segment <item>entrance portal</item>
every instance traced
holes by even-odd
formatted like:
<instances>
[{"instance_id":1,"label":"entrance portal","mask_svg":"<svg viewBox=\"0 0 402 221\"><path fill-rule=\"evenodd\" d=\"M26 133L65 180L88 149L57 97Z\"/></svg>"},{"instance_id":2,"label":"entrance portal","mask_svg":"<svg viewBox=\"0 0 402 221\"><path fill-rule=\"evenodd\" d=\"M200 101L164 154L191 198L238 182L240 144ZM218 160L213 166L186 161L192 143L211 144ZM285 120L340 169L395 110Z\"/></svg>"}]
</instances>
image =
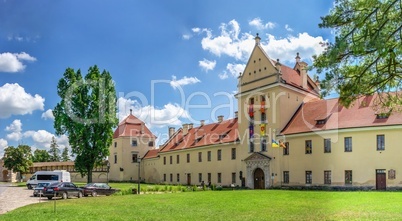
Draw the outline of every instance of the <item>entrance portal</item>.
<instances>
[{"instance_id":1,"label":"entrance portal","mask_svg":"<svg viewBox=\"0 0 402 221\"><path fill-rule=\"evenodd\" d=\"M191 185L191 175L189 172L187 175L187 185Z\"/></svg>"},{"instance_id":2,"label":"entrance portal","mask_svg":"<svg viewBox=\"0 0 402 221\"><path fill-rule=\"evenodd\" d=\"M377 169L376 172L376 190L386 190L386 174L385 169Z\"/></svg>"},{"instance_id":3,"label":"entrance portal","mask_svg":"<svg viewBox=\"0 0 402 221\"><path fill-rule=\"evenodd\" d=\"M265 189L265 184L264 173L262 169L258 168L256 168L254 172L254 189Z\"/></svg>"}]
</instances>

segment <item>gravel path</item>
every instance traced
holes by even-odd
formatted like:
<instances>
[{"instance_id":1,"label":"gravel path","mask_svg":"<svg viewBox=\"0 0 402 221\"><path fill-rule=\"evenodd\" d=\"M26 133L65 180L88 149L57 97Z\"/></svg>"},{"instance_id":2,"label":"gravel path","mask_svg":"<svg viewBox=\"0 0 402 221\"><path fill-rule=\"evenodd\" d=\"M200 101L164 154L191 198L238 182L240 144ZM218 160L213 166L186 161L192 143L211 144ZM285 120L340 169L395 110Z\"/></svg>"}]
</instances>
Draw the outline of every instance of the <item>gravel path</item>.
<instances>
[{"instance_id":1,"label":"gravel path","mask_svg":"<svg viewBox=\"0 0 402 221\"><path fill-rule=\"evenodd\" d=\"M45 198L40 199L39 197L34 197L32 196L33 192L33 190L29 190L25 187L17 187L9 186L1 184L0 189L0 214L3 214L7 212L23 206L35 203L44 202L48 200Z\"/></svg>"}]
</instances>

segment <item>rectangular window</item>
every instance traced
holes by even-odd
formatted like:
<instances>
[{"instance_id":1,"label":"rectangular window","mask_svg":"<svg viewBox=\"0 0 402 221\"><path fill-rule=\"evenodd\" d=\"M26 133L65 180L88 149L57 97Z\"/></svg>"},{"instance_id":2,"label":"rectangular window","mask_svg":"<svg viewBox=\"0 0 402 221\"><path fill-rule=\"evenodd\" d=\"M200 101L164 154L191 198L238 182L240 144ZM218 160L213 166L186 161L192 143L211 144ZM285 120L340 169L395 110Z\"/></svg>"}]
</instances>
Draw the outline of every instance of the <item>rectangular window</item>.
<instances>
[{"instance_id":1,"label":"rectangular window","mask_svg":"<svg viewBox=\"0 0 402 221\"><path fill-rule=\"evenodd\" d=\"M285 148L283 148L283 155L289 155L289 142L285 142Z\"/></svg>"},{"instance_id":2,"label":"rectangular window","mask_svg":"<svg viewBox=\"0 0 402 221\"><path fill-rule=\"evenodd\" d=\"M352 137L345 137L344 140L344 151L347 152L352 152Z\"/></svg>"},{"instance_id":3,"label":"rectangular window","mask_svg":"<svg viewBox=\"0 0 402 221\"><path fill-rule=\"evenodd\" d=\"M207 154L207 160L210 161L211 161L211 151L208 151Z\"/></svg>"},{"instance_id":4,"label":"rectangular window","mask_svg":"<svg viewBox=\"0 0 402 221\"><path fill-rule=\"evenodd\" d=\"M217 150L217 160L220 161L221 159L221 150Z\"/></svg>"},{"instance_id":5,"label":"rectangular window","mask_svg":"<svg viewBox=\"0 0 402 221\"><path fill-rule=\"evenodd\" d=\"M265 122L266 120L266 114L265 113L261 113L261 122Z\"/></svg>"},{"instance_id":6,"label":"rectangular window","mask_svg":"<svg viewBox=\"0 0 402 221\"><path fill-rule=\"evenodd\" d=\"M132 153L132 161L133 163L137 163L138 161L138 154L136 153Z\"/></svg>"},{"instance_id":7,"label":"rectangular window","mask_svg":"<svg viewBox=\"0 0 402 221\"><path fill-rule=\"evenodd\" d=\"M305 154L312 154L312 141L310 140L306 140L305 143Z\"/></svg>"},{"instance_id":8,"label":"rectangular window","mask_svg":"<svg viewBox=\"0 0 402 221\"><path fill-rule=\"evenodd\" d=\"M148 145L149 147L153 147L154 146L154 142L153 141L149 141Z\"/></svg>"},{"instance_id":9,"label":"rectangular window","mask_svg":"<svg viewBox=\"0 0 402 221\"><path fill-rule=\"evenodd\" d=\"M211 182L211 173L208 173L208 182Z\"/></svg>"},{"instance_id":10,"label":"rectangular window","mask_svg":"<svg viewBox=\"0 0 402 221\"><path fill-rule=\"evenodd\" d=\"M312 171L306 171L305 174L306 184L311 184L312 182Z\"/></svg>"},{"instance_id":11,"label":"rectangular window","mask_svg":"<svg viewBox=\"0 0 402 221\"><path fill-rule=\"evenodd\" d=\"M179 164L180 162L180 155L177 155L176 158L176 163Z\"/></svg>"},{"instance_id":12,"label":"rectangular window","mask_svg":"<svg viewBox=\"0 0 402 221\"><path fill-rule=\"evenodd\" d=\"M202 173L199 173L198 175L199 181L200 184L202 181Z\"/></svg>"},{"instance_id":13,"label":"rectangular window","mask_svg":"<svg viewBox=\"0 0 402 221\"><path fill-rule=\"evenodd\" d=\"M170 182L173 182L173 174L171 172L170 177Z\"/></svg>"},{"instance_id":14,"label":"rectangular window","mask_svg":"<svg viewBox=\"0 0 402 221\"><path fill-rule=\"evenodd\" d=\"M236 159L236 148L232 148L231 151L231 159L234 160Z\"/></svg>"},{"instance_id":15,"label":"rectangular window","mask_svg":"<svg viewBox=\"0 0 402 221\"><path fill-rule=\"evenodd\" d=\"M174 163L173 162L173 156L170 156L170 164Z\"/></svg>"},{"instance_id":16,"label":"rectangular window","mask_svg":"<svg viewBox=\"0 0 402 221\"><path fill-rule=\"evenodd\" d=\"M117 147L117 142L114 142L114 147Z\"/></svg>"},{"instance_id":17,"label":"rectangular window","mask_svg":"<svg viewBox=\"0 0 402 221\"><path fill-rule=\"evenodd\" d=\"M132 145L133 146L137 146L137 141L138 140L134 139L133 138L131 146Z\"/></svg>"},{"instance_id":18,"label":"rectangular window","mask_svg":"<svg viewBox=\"0 0 402 221\"><path fill-rule=\"evenodd\" d=\"M232 173L232 184L235 184L236 182L236 173Z\"/></svg>"},{"instance_id":19,"label":"rectangular window","mask_svg":"<svg viewBox=\"0 0 402 221\"><path fill-rule=\"evenodd\" d=\"M217 183L221 183L221 173L217 173Z\"/></svg>"},{"instance_id":20,"label":"rectangular window","mask_svg":"<svg viewBox=\"0 0 402 221\"><path fill-rule=\"evenodd\" d=\"M377 151L381 151L385 150L385 135L377 135Z\"/></svg>"},{"instance_id":21,"label":"rectangular window","mask_svg":"<svg viewBox=\"0 0 402 221\"><path fill-rule=\"evenodd\" d=\"M187 157L187 163L190 163L190 154L188 152Z\"/></svg>"},{"instance_id":22,"label":"rectangular window","mask_svg":"<svg viewBox=\"0 0 402 221\"><path fill-rule=\"evenodd\" d=\"M164 155L163 160L163 164L166 165L166 157Z\"/></svg>"},{"instance_id":23,"label":"rectangular window","mask_svg":"<svg viewBox=\"0 0 402 221\"><path fill-rule=\"evenodd\" d=\"M249 144L249 151L250 153L254 152L254 142L250 141Z\"/></svg>"},{"instance_id":24,"label":"rectangular window","mask_svg":"<svg viewBox=\"0 0 402 221\"><path fill-rule=\"evenodd\" d=\"M261 151L267 151L266 139L261 139Z\"/></svg>"},{"instance_id":25,"label":"rectangular window","mask_svg":"<svg viewBox=\"0 0 402 221\"><path fill-rule=\"evenodd\" d=\"M202 152L199 152L198 155L198 162L202 162Z\"/></svg>"},{"instance_id":26,"label":"rectangular window","mask_svg":"<svg viewBox=\"0 0 402 221\"><path fill-rule=\"evenodd\" d=\"M177 173L177 181L179 184L180 180L180 175L181 174Z\"/></svg>"},{"instance_id":27,"label":"rectangular window","mask_svg":"<svg viewBox=\"0 0 402 221\"><path fill-rule=\"evenodd\" d=\"M352 170L345 170L345 184L352 184L352 179L353 181L352 176Z\"/></svg>"},{"instance_id":28,"label":"rectangular window","mask_svg":"<svg viewBox=\"0 0 402 221\"><path fill-rule=\"evenodd\" d=\"M163 181L166 182L166 174L163 174Z\"/></svg>"},{"instance_id":29,"label":"rectangular window","mask_svg":"<svg viewBox=\"0 0 402 221\"><path fill-rule=\"evenodd\" d=\"M115 153L114 158L114 163L117 164L117 155Z\"/></svg>"},{"instance_id":30,"label":"rectangular window","mask_svg":"<svg viewBox=\"0 0 402 221\"><path fill-rule=\"evenodd\" d=\"M328 139L324 139L324 153L331 153L331 140L329 137Z\"/></svg>"},{"instance_id":31,"label":"rectangular window","mask_svg":"<svg viewBox=\"0 0 402 221\"><path fill-rule=\"evenodd\" d=\"M287 184L289 183L289 171L283 171L283 180L284 178L283 182Z\"/></svg>"},{"instance_id":32,"label":"rectangular window","mask_svg":"<svg viewBox=\"0 0 402 221\"><path fill-rule=\"evenodd\" d=\"M331 184L331 171L324 171L324 184Z\"/></svg>"}]
</instances>

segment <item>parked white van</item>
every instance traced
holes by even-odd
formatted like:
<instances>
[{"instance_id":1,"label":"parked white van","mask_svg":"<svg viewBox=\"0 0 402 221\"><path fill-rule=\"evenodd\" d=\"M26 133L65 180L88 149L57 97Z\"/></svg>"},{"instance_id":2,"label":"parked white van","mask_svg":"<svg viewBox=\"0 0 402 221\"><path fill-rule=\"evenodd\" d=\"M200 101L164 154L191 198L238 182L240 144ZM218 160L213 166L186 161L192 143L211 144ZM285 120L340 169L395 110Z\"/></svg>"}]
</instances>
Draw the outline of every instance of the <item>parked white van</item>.
<instances>
[{"instance_id":1,"label":"parked white van","mask_svg":"<svg viewBox=\"0 0 402 221\"><path fill-rule=\"evenodd\" d=\"M28 180L26 185L28 189L32 189L34 187L39 183L43 182L47 182L51 181L55 182L71 182L71 180L70 173L64 170L56 170L52 171L39 171L35 172L29 180Z\"/></svg>"}]
</instances>

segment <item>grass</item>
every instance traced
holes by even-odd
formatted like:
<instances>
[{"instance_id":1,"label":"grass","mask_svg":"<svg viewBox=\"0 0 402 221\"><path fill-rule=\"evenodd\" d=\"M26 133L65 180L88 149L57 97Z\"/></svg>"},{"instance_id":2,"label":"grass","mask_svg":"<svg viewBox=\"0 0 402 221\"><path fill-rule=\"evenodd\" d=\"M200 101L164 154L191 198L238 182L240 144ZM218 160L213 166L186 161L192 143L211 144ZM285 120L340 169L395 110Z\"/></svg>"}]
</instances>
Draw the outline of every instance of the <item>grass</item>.
<instances>
[{"instance_id":1,"label":"grass","mask_svg":"<svg viewBox=\"0 0 402 221\"><path fill-rule=\"evenodd\" d=\"M173 193L113 196L107 197L90 197L78 199L60 200L54 200L44 203L29 205L12 211L0 216L0 220L24 220L29 217L29 220L196 220L317 220L402 220L402 192L344 192L261 190L242 190L240 191L204 191ZM56 204L56 212L53 211Z\"/></svg>"}]
</instances>

